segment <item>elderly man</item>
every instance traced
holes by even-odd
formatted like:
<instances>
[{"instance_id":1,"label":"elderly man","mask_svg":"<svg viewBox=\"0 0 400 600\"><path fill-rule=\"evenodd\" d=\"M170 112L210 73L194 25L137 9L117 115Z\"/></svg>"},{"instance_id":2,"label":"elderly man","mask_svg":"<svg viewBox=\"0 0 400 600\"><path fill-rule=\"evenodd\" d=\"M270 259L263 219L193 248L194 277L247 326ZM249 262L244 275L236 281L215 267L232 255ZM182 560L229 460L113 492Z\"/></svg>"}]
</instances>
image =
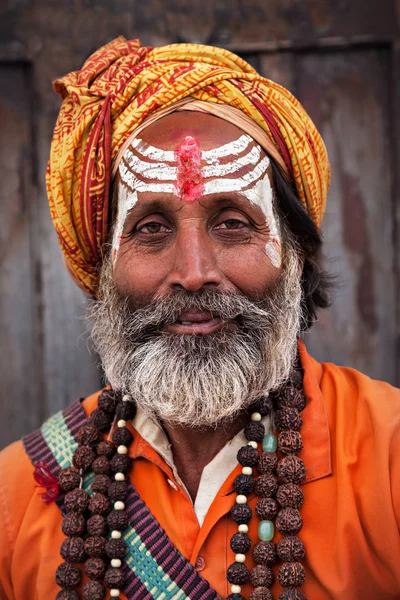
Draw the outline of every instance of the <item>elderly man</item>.
<instances>
[{"instance_id":1,"label":"elderly man","mask_svg":"<svg viewBox=\"0 0 400 600\"><path fill-rule=\"evenodd\" d=\"M108 387L48 420L41 429L3 451L0 463L1 532L0 595L5 599L99 600L105 597L134 599L253 600L386 600L400 598L400 396L396 390L355 371L313 361L298 337L314 320L317 309L328 306L328 281L320 266L320 226L329 182L329 166L323 141L302 107L287 90L259 76L247 63L225 50L189 44L152 49L119 38L92 55L81 69L54 84L64 100L54 134L47 178L51 212L69 270L79 285L92 296L89 305L93 343L101 359Z\"/></svg>"}]
</instances>

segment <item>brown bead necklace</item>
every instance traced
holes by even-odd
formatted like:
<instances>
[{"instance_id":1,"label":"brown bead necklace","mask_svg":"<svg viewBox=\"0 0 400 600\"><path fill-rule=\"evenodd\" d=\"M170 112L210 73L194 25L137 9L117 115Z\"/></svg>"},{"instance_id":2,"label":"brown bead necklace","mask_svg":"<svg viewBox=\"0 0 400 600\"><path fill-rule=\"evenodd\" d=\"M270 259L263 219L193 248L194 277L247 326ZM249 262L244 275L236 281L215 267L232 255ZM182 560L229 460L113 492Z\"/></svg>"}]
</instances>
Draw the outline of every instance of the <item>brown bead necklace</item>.
<instances>
[{"instance_id":1,"label":"brown bead necklace","mask_svg":"<svg viewBox=\"0 0 400 600\"><path fill-rule=\"evenodd\" d=\"M242 472L234 481L236 502L231 511L231 517L239 527L229 543L236 559L227 569L227 578L232 588L227 600L246 600L241 593L241 585L250 581L253 587L249 600L273 600L274 596L269 588L274 580L273 566L279 559L283 561L277 572L278 582L285 588L277 600L307 600L298 588L304 583L305 573L300 561L305 557L304 545L297 535L303 525L299 510L303 502L303 493L299 485L305 478L304 462L296 455L302 448L301 434L302 418L300 414L305 405L301 372L294 371L290 382L276 394L263 398L255 404L251 419L244 431L248 444L238 450L238 461L242 466ZM80 428L77 436L78 446L73 455L72 466L61 470L58 482L63 494L67 512L62 522L62 531L67 536L62 544L60 552L64 561L56 570L56 582L61 588L55 600L79 600L80 596L75 588L81 584L82 574L78 564L84 562L83 568L90 581L82 587L83 600L102 600L108 587L112 598L118 598L127 578L122 564L128 548L121 536L129 523L125 510L128 488L126 477L130 471L132 460L127 453L133 437L126 425L136 415L136 407L129 396L110 390L105 390L99 395L98 406L91 414L87 423ZM256 567L250 572L245 563L246 555L252 548L247 525L253 514L246 497L254 491L259 498L255 510L260 522L258 531L260 540L255 544L252 553ZM262 416L271 415L273 410L278 434L277 438L272 434L265 434ZM83 475L94 474L91 484L91 497L83 487ZM277 546L273 543L274 524L284 536ZM263 451L259 454L258 445L262 441ZM103 433L108 431L108 440L103 440ZM254 478L255 467L260 475ZM284 456L280 459L277 450Z\"/></svg>"}]
</instances>

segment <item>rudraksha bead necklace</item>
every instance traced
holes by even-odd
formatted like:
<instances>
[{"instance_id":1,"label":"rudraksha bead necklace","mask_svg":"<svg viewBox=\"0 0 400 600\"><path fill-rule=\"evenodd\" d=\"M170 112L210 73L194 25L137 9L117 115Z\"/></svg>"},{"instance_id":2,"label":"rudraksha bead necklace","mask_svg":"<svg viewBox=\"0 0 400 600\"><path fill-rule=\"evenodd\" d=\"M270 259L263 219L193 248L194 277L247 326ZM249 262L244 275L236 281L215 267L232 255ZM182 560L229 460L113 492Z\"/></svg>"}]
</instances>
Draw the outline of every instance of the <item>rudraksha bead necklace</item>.
<instances>
[{"instance_id":1,"label":"rudraksha bead necklace","mask_svg":"<svg viewBox=\"0 0 400 600\"><path fill-rule=\"evenodd\" d=\"M64 494L64 502L67 512L62 522L62 531L67 536L62 545L60 553L64 561L56 570L56 582L62 588L55 600L79 600L80 596L74 588L80 585L82 576L78 563L84 562L84 570L90 581L84 585L82 592L84 600L102 600L105 595L105 587L109 588L111 597L118 598L125 581L125 574L121 568L123 559L128 549L121 535L128 525L128 518L125 512L125 503L128 493L126 478L131 466L131 459L128 455L128 449L133 437L126 425L136 414L136 406L127 395L123 396L111 390L106 390L99 396L98 407L91 414L87 424L81 427L77 436L78 446L73 455L72 466L61 470L59 477L59 485ZM91 484L91 497L83 487L83 475L90 472L94 474ZM109 429L108 439L104 440L102 434Z\"/></svg>"},{"instance_id":2,"label":"rudraksha bead necklace","mask_svg":"<svg viewBox=\"0 0 400 600\"><path fill-rule=\"evenodd\" d=\"M275 600L270 587L274 579L272 568L279 558L283 563L278 567L277 579L284 589L279 595L278 600L307 600L298 588L303 585L305 577L304 568L300 562L305 556L304 544L297 536L302 526L302 518L299 511L303 503L303 493L299 485L304 481L306 472L304 462L296 455L302 448L301 428L302 424L301 411L305 408L301 371L294 371L290 382L272 397L266 397L259 401L244 432L248 444L239 449L237 457L243 472L235 478L234 487L236 502L231 511L231 517L238 526L238 530L231 539L230 545L236 559L227 569L227 578L231 586L231 593L226 600L245 600L240 587L249 581L253 587L249 600ZM252 554L256 565L250 572L245 563L247 554L251 548L248 523L253 515L247 503L248 495L254 491L260 497L254 509L260 521L258 528L259 541L255 544ZM272 420L272 409L279 438L271 433L266 434L261 418L269 414ZM273 541L275 526L284 536L277 545ZM259 474L258 478L253 478L256 466ZM258 444L262 442L262 451L259 455ZM283 458L278 458L277 449L282 454Z\"/></svg>"},{"instance_id":3,"label":"rudraksha bead necklace","mask_svg":"<svg viewBox=\"0 0 400 600\"><path fill-rule=\"evenodd\" d=\"M294 371L290 382L272 397L264 397L257 403L250 422L244 431L248 444L239 449L237 457L243 469L234 482L236 502L231 511L231 517L239 527L229 543L236 559L227 569L227 578L231 586L231 593L226 600L245 600L240 586L250 581L253 587L249 600L275 600L270 588L274 578L272 568L279 558L284 563L278 568L277 579L284 589L279 595L278 600L307 600L298 588L304 583L305 573L300 561L305 557L304 544L297 536L303 524L299 510L303 502L303 493L299 485L305 478L304 462L296 455L302 448L300 429L302 425L301 412L305 406L301 372ZM125 509L128 488L126 477L130 470L132 461L128 454L128 449L133 437L126 425L136 415L136 407L131 398L107 389L99 395L98 405L77 435L78 446L73 455L72 466L61 470L58 483L64 495L64 504L67 512L62 522L62 531L67 536L62 544L60 553L64 561L56 570L56 582L61 588L55 600L79 600L80 596L74 588L80 585L82 576L78 564L84 562L84 570L90 581L82 587L83 600L102 600L108 587L112 598L118 598L125 582L125 575L121 567L128 549L121 535L129 524ZM252 554L256 567L250 572L244 562L252 544L248 532L252 511L247 502L248 495L253 492L260 497L254 509L260 521L258 529L259 540L253 548ZM279 437L266 432L261 417L272 414L273 409ZM94 473L91 485L92 496L83 488L83 475ZM273 541L275 526L284 536L276 546ZM263 451L259 455L258 444L262 442ZM108 430L109 434L106 441L102 434ZM256 466L260 477L253 477ZM280 459L277 450L284 456Z\"/></svg>"}]
</instances>

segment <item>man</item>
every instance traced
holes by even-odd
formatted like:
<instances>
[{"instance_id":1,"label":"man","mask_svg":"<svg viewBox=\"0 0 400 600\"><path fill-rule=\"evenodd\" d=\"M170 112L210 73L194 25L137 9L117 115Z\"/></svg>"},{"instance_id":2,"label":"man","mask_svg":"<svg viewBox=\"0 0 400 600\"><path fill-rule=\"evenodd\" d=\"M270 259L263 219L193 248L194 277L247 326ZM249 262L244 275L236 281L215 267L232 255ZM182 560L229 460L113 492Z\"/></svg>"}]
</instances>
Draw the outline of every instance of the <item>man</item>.
<instances>
[{"instance_id":1,"label":"man","mask_svg":"<svg viewBox=\"0 0 400 600\"><path fill-rule=\"evenodd\" d=\"M89 58L81 70L54 84L64 101L54 134L47 178L51 212L68 268L80 286L92 296L89 306L93 340L110 386L50 419L41 429L3 451L0 464L1 531L0 592L7 599L187 598L355 600L400 598L400 395L395 389L355 371L313 361L298 338L314 319L316 310L328 306L327 279L320 266L321 241L318 229L324 210L329 180L329 166L323 142L301 105L284 89L258 75L249 65L226 50L183 44L153 50L118 38Z\"/></svg>"}]
</instances>

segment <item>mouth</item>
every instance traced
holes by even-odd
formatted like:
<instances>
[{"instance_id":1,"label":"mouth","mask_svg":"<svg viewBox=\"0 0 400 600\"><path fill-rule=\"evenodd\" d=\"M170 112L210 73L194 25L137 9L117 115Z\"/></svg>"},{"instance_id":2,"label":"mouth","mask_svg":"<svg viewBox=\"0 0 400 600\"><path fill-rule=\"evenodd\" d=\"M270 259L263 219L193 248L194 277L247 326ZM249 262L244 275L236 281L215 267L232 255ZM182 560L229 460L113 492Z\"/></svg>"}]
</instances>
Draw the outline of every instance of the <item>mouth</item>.
<instances>
[{"instance_id":1,"label":"mouth","mask_svg":"<svg viewBox=\"0 0 400 600\"><path fill-rule=\"evenodd\" d=\"M222 328L227 322L219 317L215 316L208 312L193 310L188 310L181 313L175 322L164 325L163 331L176 334L207 335L212 333Z\"/></svg>"}]
</instances>

